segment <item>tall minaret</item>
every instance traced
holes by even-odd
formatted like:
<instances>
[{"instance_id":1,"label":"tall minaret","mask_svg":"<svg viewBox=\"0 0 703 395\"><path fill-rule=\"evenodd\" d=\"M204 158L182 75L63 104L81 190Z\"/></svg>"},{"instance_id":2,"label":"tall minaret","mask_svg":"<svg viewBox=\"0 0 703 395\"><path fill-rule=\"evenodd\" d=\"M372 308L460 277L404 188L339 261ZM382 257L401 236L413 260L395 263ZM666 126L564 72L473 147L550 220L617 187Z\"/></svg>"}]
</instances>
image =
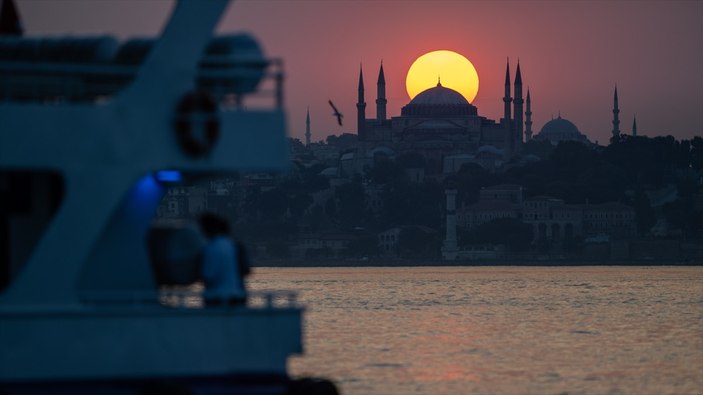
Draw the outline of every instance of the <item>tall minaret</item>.
<instances>
[{"instance_id":1,"label":"tall minaret","mask_svg":"<svg viewBox=\"0 0 703 395\"><path fill-rule=\"evenodd\" d=\"M615 86L614 97L613 115L613 119L612 124L613 124L613 128L612 132L613 138L618 138L620 134L619 124L620 124L619 118L618 95L617 90L617 86Z\"/></svg>"},{"instance_id":2,"label":"tall minaret","mask_svg":"<svg viewBox=\"0 0 703 395\"><path fill-rule=\"evenodd\" d=\"M522 81L519 60L518 61L516 75L514 83L514 109L513 114L515 122L515 148L518 149L520 148L520 144L523 140L523 132L524 128L523 119L523 104L524 102L522 96Z\"/></svg>"},{"instance_id":3,"label":"tall minaret","mask_svg":"<svg viewBox=\"0 0 703 395\"><path fill-rule=\"evenodd\" d=\"M511 113L510 104L512 100L510 96L510 80L509 63L509 59L506 67L505 90L505 95L503 99L504 103L504 119L507 121L511 119Z\"/></svg>"},{"instance_id":4,"label":"tall minaret","mask_svg":"<svg viewBox=\"0 0 703 395\"><path fill-rule=\"evenodd\" d=\"M525 125L526 129L525 130L525 142L532 140L532 122L531 118L532 114L531 109L531 100L529 87L528 86L526 101L526 110L525 114L526 118Z\"/></svg>"},{"instance_id":5,"label":"tall minaret","mask_svg":"<svg viewBox=\"0 0 703 395\"><path fill-rule=\"evenodd\" d=\"M637 136L637 129L636 120L636 116L633 116L632 136L635 137Z\"/></svg>"},{"instance_id":6,"label":"tall minaret","mask_svg":"<svg viewBox=\"0 0 703 395\"><path fill-rule=\"evenodd\" d=\"M377 90L376 109L377 121L384 121L386 118L386 104L387 102L385 92L385 80L382 61L381 64L377 84Z\"/></svg>"},{"instance_id":7,"label":"tall minaret","mask_svg":"<svg viewBox=\"0 0 703 395\"><path fill-rule=\"evenodd\" d=\"M310 123L309 106L307 110L306 123L306 130L305 137L306 141L305 145L308 146L310 145L311 134L310 129Z\"/></svg>"},{"instance_id":8,"label":"tall minaret","mask_svg":"<svg viewBox=\"0 0 703 395\"><path fill-rule=\"evenodd\" d=\"M364 92L363 71L360 65L360 70L358 90L357 115L357 133L359 141L364 141L366 136L365 135L365 110L366 104L364 98Z\"/></svg>"}]
</instances>

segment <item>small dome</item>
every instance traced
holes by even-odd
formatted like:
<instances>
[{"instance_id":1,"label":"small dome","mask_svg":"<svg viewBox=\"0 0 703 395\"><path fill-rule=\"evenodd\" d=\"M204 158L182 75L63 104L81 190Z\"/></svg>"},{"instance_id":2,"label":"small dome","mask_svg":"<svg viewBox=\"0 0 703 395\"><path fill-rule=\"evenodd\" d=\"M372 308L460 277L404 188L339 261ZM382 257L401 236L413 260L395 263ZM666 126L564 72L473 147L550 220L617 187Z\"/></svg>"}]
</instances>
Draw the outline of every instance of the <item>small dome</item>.
<instances>
[{"instance_id":1,"label":"small dome","mask_svg":"<svg viewBox=\"0 0 703 395\"><path fill-rule=\"evenodd\" d=\"M401 111L401 116L452 116L477 115L477 109L473 106L458 92L452 89L444 87L439 82L436 86L428 89L420 93L413 98L408 105L404 106Z\"/></svg>"},{"instance_id":2,"label":"small dome","mask_svg":"<svg viewBox=\"0 0 703 395\"><path fill-rule=\"evenodd\" d=\"M574 124L568 120L563 118L559 114L558 118L548 121L542 128L539 134L534 137L535 140L544 141L548 141L554 145L556 145L562 141L576 141L588 144L590 143L586 136L582 134Z\"/></svg>"},{"instance_id":3,"label":"small dome","mask_svg":"<svg viewBox=\"0 0 703 395\"><path fill-rule=\"evenodd\" d=\"M484 145L480 147L479 147L477 151L477 153L488 153L496 155L503 155L503 150L499 149L492 145Z\"/></svg>"},{"instance_id":4,"label":"small dome","mask_svg":"<svg viewBox=\"0 0 703 395\"><path fill-rule=\"evenodd\" d=\"M336 167L329 167L327 168L326 168L319 173L320 176L329 177L336 177L338 173L338 168Z\"/></svg>"},{"instance_id":5,"label":"small dome","mask_svg":"<svg viewBox=\"0 0 703 395\"><path fill-rule=\"evenodd\" d=\"M545 137L549 135L553 135L576 136L581 135L577 127L570 121L559 116L558 118L548 121L542 128L539 134Z\"/></svg>"},{"instance_id":6,"label":"small dome","mask_svg":"<svg viewBox=\"0 0 703 395\"><path fill-rule=\"evenodd\" d=\"M370 158L372 158L376 156L377 155L384 155L388 157L391 157L395 155L395 153L391 148L383 146L378 146L366 152L366 156Z\"/></svg>"}]
</instances>

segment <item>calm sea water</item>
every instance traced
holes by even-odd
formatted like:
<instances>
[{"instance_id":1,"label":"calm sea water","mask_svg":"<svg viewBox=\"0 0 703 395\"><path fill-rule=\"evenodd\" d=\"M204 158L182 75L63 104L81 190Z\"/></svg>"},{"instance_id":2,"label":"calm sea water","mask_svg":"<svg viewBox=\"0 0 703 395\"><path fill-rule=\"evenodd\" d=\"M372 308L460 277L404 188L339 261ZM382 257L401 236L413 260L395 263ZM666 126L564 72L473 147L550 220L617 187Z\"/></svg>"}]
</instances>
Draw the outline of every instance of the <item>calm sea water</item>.
<instances>
[{"instance_id":1,"label":"calm sea water","mask_svg":"<svg viewBox=\"0 0 703 395\"><path fill-rule=\"evenodd\" d=\"M291 359L289 369L293 375L313 375L333 379L345 395L381 394L703 394L703 267L529 267L414 267L406 268L257 268L249 283L253 289L288 289L300 291L300 299L307 306L305 329L305 355Z\"/></svg>"}]
</instances>

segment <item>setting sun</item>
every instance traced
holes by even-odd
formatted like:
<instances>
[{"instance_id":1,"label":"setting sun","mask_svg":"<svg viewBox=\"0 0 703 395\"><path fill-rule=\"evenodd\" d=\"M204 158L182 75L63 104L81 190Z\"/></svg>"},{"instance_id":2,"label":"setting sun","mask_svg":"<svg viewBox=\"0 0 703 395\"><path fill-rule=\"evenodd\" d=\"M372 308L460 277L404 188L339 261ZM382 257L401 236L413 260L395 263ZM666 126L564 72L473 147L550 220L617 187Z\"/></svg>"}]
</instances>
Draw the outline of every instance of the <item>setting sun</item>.
<instances>
[{"instance_id":1,"label":"setting sun","mask_svg":"<svg viewBox=\"0 0 703 395\"><path fill-rule=\"evenodd\" d=\"M471 103L476 96L479 88L479 79L475 68L471 62L463 56L455 52L446 50L439 50L427 53L417 58L408 71L406 79L406 87L408 95L411 99L421 92L437 85L439 77L441 81L442 86L455 90L461 94Z\"/></svg>"}]
</instances>

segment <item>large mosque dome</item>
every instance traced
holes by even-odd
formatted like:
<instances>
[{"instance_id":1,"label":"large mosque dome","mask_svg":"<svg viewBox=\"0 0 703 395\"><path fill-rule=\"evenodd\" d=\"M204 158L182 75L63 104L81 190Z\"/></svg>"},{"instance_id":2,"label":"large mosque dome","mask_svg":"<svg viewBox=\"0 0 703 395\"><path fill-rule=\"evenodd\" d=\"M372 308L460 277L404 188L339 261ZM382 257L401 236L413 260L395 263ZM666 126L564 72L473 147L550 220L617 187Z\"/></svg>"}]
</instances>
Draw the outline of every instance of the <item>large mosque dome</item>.
<instances>
[{"instance_id":1,"label":"large mosque dome","mask_svg":"<svg viewBox=\"0 0 703 395\"><path fill-rule=\"evenodd\" d=\"M477 115L476 107L472 106L460 93L452 89L444 87L439 82L436 86L428 89L420 93L413 98L408 105L402 108L401 113L402 116L433 116L438 115L442 116L467 115Z\"/></svg>"},{"instance_id":2,"label":"large mosque dome","mask_svg":"<svg viewBox=\"0 0 703 395\"><path fill-rule=\"evenodd\" d=\"M590 142L585 135L583 135L571 121L563 118L559 114L558 118L548 121L542 128L539 134L534 137L535 140L544 141L548 141L554 145L556 145L562 141L578 141L586 144L590 144Z\"/></svg>"},{"instance_id":3,"label":"large mosque dome","mask_svg":"<svg viewBox=\"0 0 703 395\"><path fill-rule=\"evenodd\" d=\"M439 82L438 85L432 88L426 90L418 94L409 104L424 105L442 105L465 104L469 104L469 102L458 92L452 89L444 87Z\"/></svg>"}]
</instances>

